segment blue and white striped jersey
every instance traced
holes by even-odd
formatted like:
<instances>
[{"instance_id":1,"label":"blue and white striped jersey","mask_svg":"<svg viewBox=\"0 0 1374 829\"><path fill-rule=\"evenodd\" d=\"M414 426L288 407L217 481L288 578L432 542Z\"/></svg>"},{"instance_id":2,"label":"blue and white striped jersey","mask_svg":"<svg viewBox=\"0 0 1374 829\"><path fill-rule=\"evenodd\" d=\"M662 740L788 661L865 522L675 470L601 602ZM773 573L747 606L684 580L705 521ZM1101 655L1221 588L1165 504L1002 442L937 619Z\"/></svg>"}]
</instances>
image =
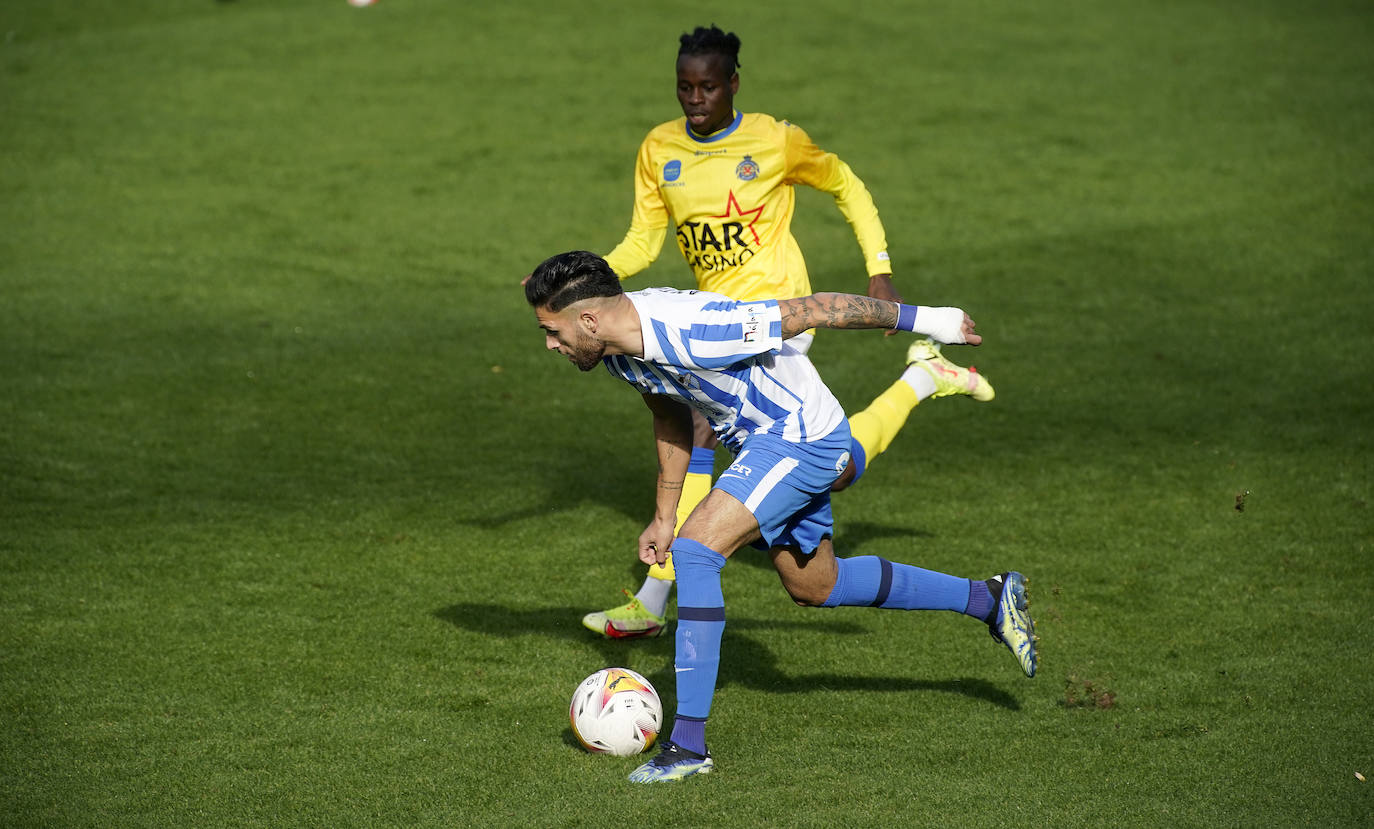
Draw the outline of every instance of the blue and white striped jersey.
<instances>
[{"instance_id":1,"label":"blue and white striped jersey","mask_svg":"<svg viewBox=\"0 0 1374 829\"><path fill-rule=\"evenodd\" d=\"M701 413L709 421L721 442L736 453L749 434L768 433L795 444L822 439L845 421L844 411L808 358L781 338L781 318L777 300L738 301L709 292L656 288L626 294L639 313L644 342L644 358L616 355L602 359L609 371L645 392L678 398Z\"/></svg>"}]
</instances>

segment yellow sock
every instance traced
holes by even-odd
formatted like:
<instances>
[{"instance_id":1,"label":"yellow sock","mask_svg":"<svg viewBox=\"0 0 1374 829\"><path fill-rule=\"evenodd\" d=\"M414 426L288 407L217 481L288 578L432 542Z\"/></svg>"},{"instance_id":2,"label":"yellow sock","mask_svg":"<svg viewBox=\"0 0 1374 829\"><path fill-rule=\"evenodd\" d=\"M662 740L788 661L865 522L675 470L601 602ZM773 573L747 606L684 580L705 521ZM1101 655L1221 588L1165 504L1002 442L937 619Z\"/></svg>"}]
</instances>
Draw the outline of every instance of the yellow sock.
<instances>
[{"instance_id":1,"label":"yellow sock","mask_svg":"<svg viewBox=\"0 0 1374 829\"><path fill-rule=\"evenodd\" d=\"M712 476L711 472L701 473L690 472L685 476L676 516L675 532L680 530L686 519L695 508L706 496L711 489ZM648 576L671 582L676 578L672 563L671 552L662 565L656 564L650 566Z\"/></svg>"},{"instance_id":2,"label":"yellow sock","mask_svg":"<svg viewBox=\"0 0 1374 829\"><path fill-rule=\"evenodd\" d=\"M685 476L676 516L675 532L680 531L688 516L704 499L711 489L712 473L696 473L690 472Z\"/></svg>"},{"instance_id":3,"label":"yellow sock","mask_svg":"<svg viewBox=\"0 0 1374 829\"><path fill-rule=\"evenodd\" d=\"M865 465L870 463L887 449L905 423L910 413L919 404L919 399L910 384L900 379L872 401L868 408L849 417L851 436L861 446L866 456Z\"/></svg>"}]
</instances>

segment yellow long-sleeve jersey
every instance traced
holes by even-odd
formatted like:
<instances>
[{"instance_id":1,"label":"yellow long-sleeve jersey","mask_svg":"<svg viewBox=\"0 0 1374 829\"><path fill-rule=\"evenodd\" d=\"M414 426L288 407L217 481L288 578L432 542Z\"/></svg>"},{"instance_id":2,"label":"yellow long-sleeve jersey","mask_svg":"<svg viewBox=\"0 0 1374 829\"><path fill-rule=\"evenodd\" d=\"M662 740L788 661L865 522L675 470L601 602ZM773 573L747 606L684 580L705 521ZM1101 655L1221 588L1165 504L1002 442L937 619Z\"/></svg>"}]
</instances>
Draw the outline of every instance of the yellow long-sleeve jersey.
<instances>
[{"instance_id":1,"label":"yellow long-sleeve jersey","mask_svg":"<svg viewBox=\"0 0 1374 829\"><path fill-rule=\"evenodd\" d=\"M705 138L692 134L682 117L652 129L641 145L636 163L635 198L631 226L621 243L605 258L622 280L646 268L660 253L671 222L679 249L696 275L699 288L740 299L791 298L812 293L802 253L789 228L795 205L794 184L804 184L831 194L856 234L870 276L891 273L884 230L872 199L864 184L839 157L818 148L802 128L763 114L738 114L729 126Z\"/></svg>"}]
</instances>

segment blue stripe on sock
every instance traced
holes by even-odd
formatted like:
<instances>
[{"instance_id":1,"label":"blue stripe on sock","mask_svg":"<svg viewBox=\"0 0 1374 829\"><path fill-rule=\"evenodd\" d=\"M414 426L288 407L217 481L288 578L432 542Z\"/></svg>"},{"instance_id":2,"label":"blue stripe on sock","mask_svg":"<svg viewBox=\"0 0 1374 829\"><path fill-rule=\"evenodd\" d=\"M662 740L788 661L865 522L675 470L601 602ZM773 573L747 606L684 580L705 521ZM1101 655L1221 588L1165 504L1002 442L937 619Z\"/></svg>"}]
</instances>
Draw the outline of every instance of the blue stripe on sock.
<instances>
[{"instance_id":1,"label":"blue stripe on sock","mask_svg":"<svg viewBox=\"0 0 1374 829\"><path fill-rule=\"evenodd\" d=\"M678 619L688 621L725 622L725 612L724 607L686 607L679 605L678 610Z\"/></svg>"},{"instance_id":2,"label":"blue stripe on sock","mask_svg":"<svg viewBox=\"0 0 1374 829\"><path fill-rule=\"evenodd\" d=\"M893 577L893 570L891 562L882 558L878 558L880 573L880 577L875 599L871 602L871 606L881 606L887 601L891 588Z\"/></svg>"},{"instance_id":3,"label":"blue stripe on sock","mask_svg":"<svg viewBox=\"0 0 1374 829\"><path fill-rule=\"evenodd\" d=\"M715 453L713 449L702 447L694 447L692 451L688 470L688 474L712 474L714 470Z\"/></svg>"}]
</instances>

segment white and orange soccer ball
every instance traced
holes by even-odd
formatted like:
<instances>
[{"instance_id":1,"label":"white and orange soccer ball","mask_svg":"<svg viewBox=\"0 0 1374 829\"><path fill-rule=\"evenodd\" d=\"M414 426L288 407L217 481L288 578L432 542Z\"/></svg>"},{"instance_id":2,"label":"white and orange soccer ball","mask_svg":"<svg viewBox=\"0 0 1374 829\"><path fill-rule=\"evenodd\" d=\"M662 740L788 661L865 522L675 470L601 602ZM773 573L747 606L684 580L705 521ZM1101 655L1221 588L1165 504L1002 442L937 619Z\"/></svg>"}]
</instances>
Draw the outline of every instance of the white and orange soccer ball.
<instances>
[{"instance_id":1,"label":"white and orange soccer ball","mask_svg":"<svg viewBox=\"0 0 1374 829\"><path fill-rule=\"evenodd\" d=\"M588 751L623 756L640 753L653 744L662 726L662 707L657 692L645 677L626 668L607 668L590 675L579 685L572 698L569 711L572 728L577 739Z\"/></svg>"}]
</instances>

